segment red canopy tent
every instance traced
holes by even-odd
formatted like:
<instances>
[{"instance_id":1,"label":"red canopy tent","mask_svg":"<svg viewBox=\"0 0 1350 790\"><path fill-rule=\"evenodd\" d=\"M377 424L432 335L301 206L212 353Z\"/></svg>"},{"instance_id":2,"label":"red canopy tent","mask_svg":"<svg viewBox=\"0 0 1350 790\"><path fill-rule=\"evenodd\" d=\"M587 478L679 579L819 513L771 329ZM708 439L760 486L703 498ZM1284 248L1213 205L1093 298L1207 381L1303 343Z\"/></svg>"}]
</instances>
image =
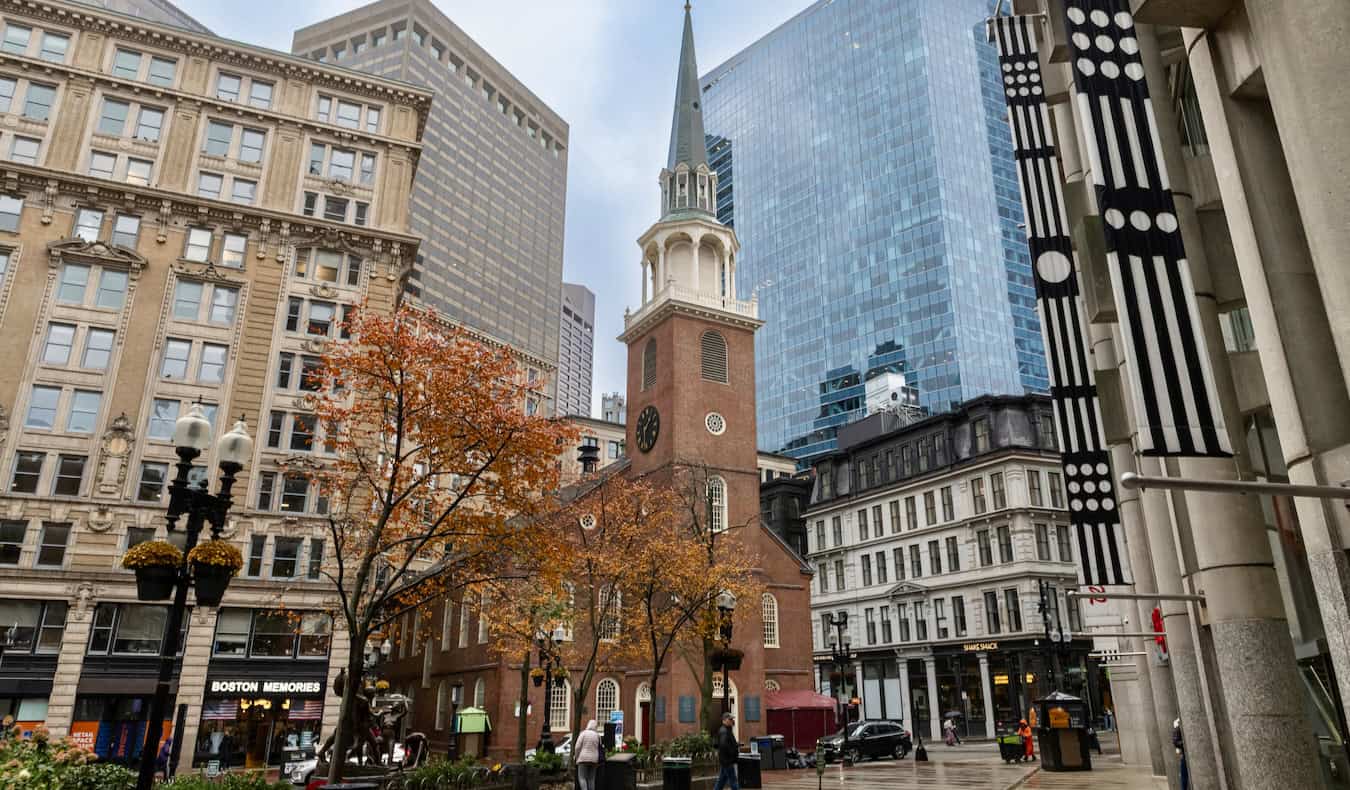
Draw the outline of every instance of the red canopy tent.
<instances>
[{"instance_id":1,"label":"red canopy tent","mask_svg":"<svg viewBox=\"0 0 1350 790\"><path fill-rule=\"evenodd\" d=\"M837 702L829 697L810 690L785 690L766 693L764 697L768 733L783 735L787 746L802 751L814 751L817 739L836 731L836 716Z\"/></svg>"}]
</instances>

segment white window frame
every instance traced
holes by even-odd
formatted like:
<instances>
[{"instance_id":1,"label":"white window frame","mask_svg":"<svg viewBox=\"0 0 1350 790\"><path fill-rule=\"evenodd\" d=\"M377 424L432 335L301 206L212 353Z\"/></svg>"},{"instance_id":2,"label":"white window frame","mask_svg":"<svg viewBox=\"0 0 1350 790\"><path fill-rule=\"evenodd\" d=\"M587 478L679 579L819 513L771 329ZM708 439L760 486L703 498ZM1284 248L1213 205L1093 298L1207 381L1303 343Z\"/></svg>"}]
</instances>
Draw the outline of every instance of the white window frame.
<instances>
[{"instance_id":1,"label":"white window frame","mask_svg":"<svg viewBox=\"0 0 1350 790\"><path fill-rule=\"evenodd\" d=\"M776 597L766 592L761 596L763 629L763 647L768 648L780 648L779 619L779 609Z\"/></svg>"}]
</instances>

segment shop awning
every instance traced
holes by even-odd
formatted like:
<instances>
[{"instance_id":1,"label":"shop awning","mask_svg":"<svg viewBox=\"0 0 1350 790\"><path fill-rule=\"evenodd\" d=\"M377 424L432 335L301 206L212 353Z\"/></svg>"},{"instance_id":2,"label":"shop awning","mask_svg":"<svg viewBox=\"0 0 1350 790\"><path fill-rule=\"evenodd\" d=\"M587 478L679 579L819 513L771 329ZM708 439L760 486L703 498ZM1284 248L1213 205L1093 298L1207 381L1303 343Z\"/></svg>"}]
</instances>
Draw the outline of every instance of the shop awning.
<instances>
[{"instance_id":1,"label":"shop awning","mask_svg":"<svg viewBox=\"0 0 1350 790\"><path fill-rule=\"evenodd\" d=\"M485 733L490 731L491 727L488 714L485 710L473 706L459 711L457 718L458 723L457 731L461 733Z\"/></svg>"},{"instance_id":2,"label":"shop awning","mask_svg":"<svg viewBox=\"0 0 1350 790\"><path fill-rule=\"evenodd\" d=\"M830 697L822 695L810 690L784 690L782 691L769 692L764 695L764 709L769 710L835 710L839 703Z\"/></svg>"}]
</instances>

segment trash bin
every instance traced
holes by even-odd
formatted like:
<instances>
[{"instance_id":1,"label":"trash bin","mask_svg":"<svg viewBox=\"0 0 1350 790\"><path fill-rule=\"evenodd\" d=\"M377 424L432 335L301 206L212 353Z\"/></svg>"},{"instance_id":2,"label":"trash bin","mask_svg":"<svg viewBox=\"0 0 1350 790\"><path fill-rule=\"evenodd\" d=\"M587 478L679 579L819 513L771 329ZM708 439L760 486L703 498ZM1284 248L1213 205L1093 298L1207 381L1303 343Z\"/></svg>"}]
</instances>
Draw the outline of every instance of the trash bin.
<instances>
[{"instance_id":1,"label":"trash bin","mask_svg":"<svg viewBox=\"0 0 1350 790\"><path fill-rule=\"evenodd\" d=\"M608 756L604 762L600 764L597 776L597 790L636 790L636 772L632 763L635 755L621 752Z\"/></svg>"},{"instance_id":2,"label":"trash bin","mask_svg":"<svg viewBox=\"0 0 1350 790\"><path fill-rule=\"evenodd\" d=\"M773 738L770 736L758 736L753 739L753 750L759 754L761 759L761 770L773 770L775 767L773 761Z\"/></svg>"},{"instance_id":3,"label":"trash bin","mask_svg":"<svg viewBox=\"0 0 1350 790\"><path fill-rule=\"evenodd\" d=\"M663 759L662 786L663 790L690 790L691 784L692 760L686 757L668 757Z\"/></svg>"},{"instance_id":4,"label":"trash bin","mask_svg":"<svg viewBox=\"0 0 1350 790\"><path fill-rule=\"evenodd\" d=\"M1092 771L1087 723L1087 705L1082 699L1062 692L1056 691L1037 701L1038 713L1038 730L1036 734L1039 742L1042 768L1047 771Z\"/></svg>"},{"instance_id":5,"label":"trash bin","mask_svg":"<svg viewBox=\"0 0 1350 790\"><path fill-rule=\"evenodd\" d=\"M784 735L771 735L772 743L772 770L787 770L787 749Z\"/></svg>"},{"instance_id":6,"label":"trash bin","mask_svg":"<svg viewBox=\"0 0 1350 790\"><path fill-rule=\"evenodd\" d=\"M744 788L762 788L762 781L761 771L762 767L762 754L746 753L739 753L737 766L739 785Z\"/></svg>"}]
</instances>

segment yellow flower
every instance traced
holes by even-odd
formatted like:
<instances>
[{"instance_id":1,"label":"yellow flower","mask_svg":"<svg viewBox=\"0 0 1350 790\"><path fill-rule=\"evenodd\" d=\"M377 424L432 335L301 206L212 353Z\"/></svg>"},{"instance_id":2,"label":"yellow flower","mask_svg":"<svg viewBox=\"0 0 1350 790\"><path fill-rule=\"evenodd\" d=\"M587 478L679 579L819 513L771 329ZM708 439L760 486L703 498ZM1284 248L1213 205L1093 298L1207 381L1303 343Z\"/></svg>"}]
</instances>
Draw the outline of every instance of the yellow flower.
<instances>
[{"instance_id":1,"label":"yellow flower","mask_svg":"<svg viewBox=\"0 0 1350 790\"><path fill-rule=\"evenodd\" d=\"M239 549L229 542L221 540L212 540L198 545L189 552L188 557L189 562L228 568L235 574L243 568L243 557Z\"/></svg>"},{"instance_id":2,"label":"yellow flower","mask_svg":"<svg viewBox=\"0 0 1350 790\"><path fill-rule=\"evenodd\" d=\"M182 552L176 547L166 541L147 541L138 544L127 550L122 559L122 567L129 569L134 569L146 567L176 567L181 564L183 557Z\"/></svg>"}]
</instances>

